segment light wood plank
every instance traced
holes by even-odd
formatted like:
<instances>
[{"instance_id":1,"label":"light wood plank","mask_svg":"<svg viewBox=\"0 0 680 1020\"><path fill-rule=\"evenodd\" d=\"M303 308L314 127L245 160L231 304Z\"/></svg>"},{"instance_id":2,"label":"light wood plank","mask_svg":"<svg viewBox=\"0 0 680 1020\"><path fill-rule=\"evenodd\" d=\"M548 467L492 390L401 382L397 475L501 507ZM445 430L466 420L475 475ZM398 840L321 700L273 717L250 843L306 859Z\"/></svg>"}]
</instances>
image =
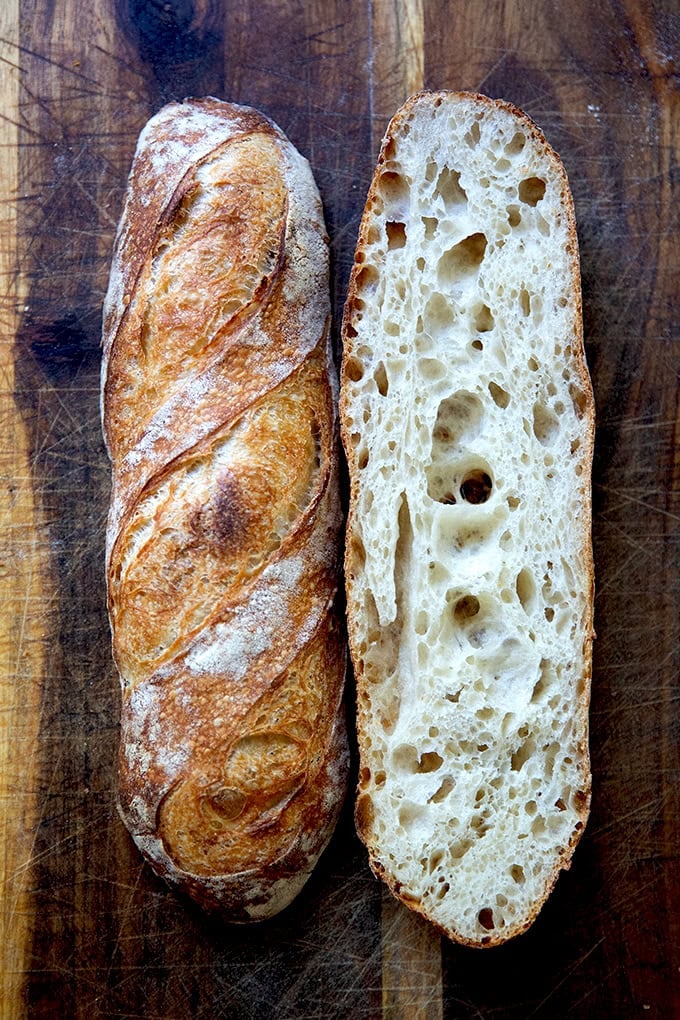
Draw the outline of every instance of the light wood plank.
<instances>
[{"instance_id":1,"label":"light wood plank","mask_svg":"<svg viewBox=\"0 0 680 1020\"><path fill-rule=\"evenodd\" d=\"M37 749L40 718L40 686L45 656L45 573L46 555L33 491L26 429L17 407L14 390L14 342L25 297L25 288L17 270L18 131L20 79L18 39L19 31L19 0L6 0L0 7L0 93L3 103L3 116L0 120L0 179L3 185L0 208L0 474L3 483L0 492L0 724L0 811L5 825L0 846L0 1015L7 1020L26 1015L23 995L26 966L34 923L31 893L31 858L37 803Z\"/></svg>"}]
</instances>

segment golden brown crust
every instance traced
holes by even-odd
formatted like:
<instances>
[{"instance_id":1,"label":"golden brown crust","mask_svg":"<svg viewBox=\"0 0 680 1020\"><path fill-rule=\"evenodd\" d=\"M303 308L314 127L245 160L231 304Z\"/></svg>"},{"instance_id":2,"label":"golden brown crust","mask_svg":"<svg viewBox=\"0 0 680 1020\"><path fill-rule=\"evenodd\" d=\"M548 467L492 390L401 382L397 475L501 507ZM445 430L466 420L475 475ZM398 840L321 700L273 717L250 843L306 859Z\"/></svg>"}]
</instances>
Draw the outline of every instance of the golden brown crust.
<instances>
[{"instance_id":1,"label":"golden brown crust","mask_svg":"<svg viewBox=\"0 0 680 1020\"><path fill-rule=\"evenodd\" d=\"M360 306L361 275L374 218L373 209L379 203L378 190L383 167L394 157L396 141L418 105L435 106L460 100L473 103L488 111L503 110L516 117L542 153L561 182L560 197L566 220L573 314L571 342L571 364L579 380L585 433L580 452L583 471L580 489L581 518L575 523L581 529L581 554L588 586L587 609L588 617L584 622L583 668L579 688L579 701L573 706L582 730L587 735L592 667L592 641L594 637L594 569L591 534L591 473L595 428L593 391L584 351L579 254L573 200L566 173L560 159L540 130L528 116L512 104L474 93L441 91L416 93L408 99L391 120L384 137L359 230L354 264L351 272L342 325L343 358L340 395L340 430L349 468L350 488L344 565L348 598L347 620L349 645L356 680L358 708L357 731L360 756L360 772L369 767L364 748L369 746L371 721L365 708L368 683L359 646L358 621L354 618L351 593L354 577L363 569L361 543L353 541L358 529L357 490L361 469L357 443L352 441L352 429L348 412L348 393L356 345L355 315ZM533 923L557 881L561 870L568 869L589 815L591 794L591 776L587 737L580 746L581 789L579 818L568 846L562 851L551 876L529 917L475 940L456 930L444 929L429 915L420 902L405 890L383 862L373 826L373 806L360 781L355 809L355 824L360 837L367 847L371 870L387 884L394 896L435 925L442 934L462 944L474 947L496 946L527 930Z\"/></svg>"},{"instance_id":2,"label":"golden brown crust","mask_svg":"<svg viewBox=\"0 0 680 1020\"><path fill-rule=\"evenodd\" d=\"M209 99L170 104L149 122L140 137L117 239L104 314L102 388L104 434L113 465L113 489L107 536L107 583L114 652L123 692L119 795L122 816L141 850L159 874L232 921L266 918L284 907L302 886L332 832L344 790L348 754L341 703L345 664L344 635L335 604L339 572L339 504L336 393L329 347L328 249L320 201L308 166L276 126L255 111Z\"/></svg>"}]
</instances>

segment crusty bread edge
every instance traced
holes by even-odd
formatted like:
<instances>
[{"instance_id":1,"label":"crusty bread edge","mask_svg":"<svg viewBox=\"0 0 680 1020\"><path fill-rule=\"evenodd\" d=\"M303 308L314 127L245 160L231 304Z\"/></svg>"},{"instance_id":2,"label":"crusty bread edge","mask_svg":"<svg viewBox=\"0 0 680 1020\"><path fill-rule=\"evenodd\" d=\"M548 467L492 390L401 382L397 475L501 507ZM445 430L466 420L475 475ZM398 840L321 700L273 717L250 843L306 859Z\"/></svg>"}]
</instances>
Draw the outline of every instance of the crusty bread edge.
<instances>
[{"instance_id":1,"label":"crusty bread edge","mask_svg":"<svg viewBox=\"0 0 680 1020\"><path fill-rule=\"evenodd\" d=\"M146 259L152 248L154 225L168 215L182 195L186 179L218 148L254 131L272 135L279 144L288 182L295 178L298 188L298 201L306 203L310 217L329 248L321 198L308 161L274 121L256 109L210 97L188 98L167 104L146 123L138 140L114 243L108 289L104 300L100 386L100 417L105 445L110 454L106 430L107 382L112 352ZM343 687L341 683L337 697L325 710L332 721L325 755L315 780L322 783L332 807L304 847L300 832L279 858L267 865L230 874L196 875L181 868L169 857L158 834L158 824L151 832L138 830L121 796L119 762L115 794L118 814L140 852L158 876L206 911L234 924L245 924L269 919L289 905L305 885L333 836L346 794L349 757ZM214 124L214 136L206 135L186 144L195 154L170 188L160 189L161 199L153 208L138 205L137 180L149 146L156 143L158 134L170 126L175 115L193 111L201 113ZM320 350L325 372L323 400L328 407L331 425L325 481L315 496L314 505L321 508L325 527L341 528L342 510L339 499L329 502L329 492L339 490L340 437L337 405L339 385L330 338L330 293L321 299L327 311L324 325L309 352ZM336 621L337 652L346 679L346 652L342 635L340 557L338 552L338 579L335 595L326 613ZM132 260L125 262L125 245L129 238L131 218L141 214L141 243L132 245ZM107 528L107 576L111 549L112 503ZM308 640L313 641L323 624L320 620ZM121 738L118 751L119 759L125 747Z\"/></svg>"},{"instance_id":2,"label":"crusty bread edge","mask_svg":"<svg viewBox=\"0 0 680 1020\"><path fill-rule=\"evenodd\" d=\"M534 922L557 882L561 871L569 869L574 852L584 830L590 811L592 783L588 742L588 722L592 669L592 644L594 637L594 564L591 533L592 503L591 475L595 434L595 406L591 380L585 356L579 250L573 197L562 161L535 123L521 110L511 103L475 93L442 90L435 92L421 91L411 96L392 118L385 133L361 221L342 322L342 341L343 357L340 378L340 431L348 465L350 492L346 530L348 539L353 535L356 512L356 487L358 472L356 453L351 443L346 401L347 362L352 353L353 339L350 329L357 293L357 277L362 268L355 255L364 251L369 227L372 220L371 205L377 191L379 176L400 126L417 104L468 100L490 109L503 110L518 119L540 148L561 182L560 199L567 218L568 239L566 248L571 276L573 315L571 333L572 359L585 399L584 417L586 428L580 459L584 469L580 489L582 515L580 520L582 557L588 585L587 600L588 616L584 623L583 669L580 679L583 690L573 709L585 738L579 748L583 796L579 817L568 845L559 856L543 890L527 918L477 940L470 939L455 929L445 929L430 917L418 899L405 892L381 862L368 819L363 818L359 799L355 808L355 822L358 834L368 849L370 867L376 876L384 881L394 896L429 921L445 936L458 943L476 948L495 947L528 930ZM357 692L364 682L357 645L357 625L353 618L350 580L354 567L352 543L348 540L345 549L348 639ZM359 744L360 770L364 763L361 747L364 724L361 708L357 697L357 736Z\"/></svg>"}]
</instances>

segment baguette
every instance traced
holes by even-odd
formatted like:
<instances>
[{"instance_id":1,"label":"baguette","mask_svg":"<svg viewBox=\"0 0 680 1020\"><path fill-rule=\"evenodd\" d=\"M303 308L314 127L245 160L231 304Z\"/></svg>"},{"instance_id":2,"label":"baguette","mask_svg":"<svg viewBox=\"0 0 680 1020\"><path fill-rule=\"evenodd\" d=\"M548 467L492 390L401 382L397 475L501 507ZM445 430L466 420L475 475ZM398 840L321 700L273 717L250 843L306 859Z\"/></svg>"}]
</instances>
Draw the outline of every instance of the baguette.
<instances>
[{"instance_id":1,"label":"baguette","mask_svg":"<svg viewBox=\"0 0 680 1020\"><path fill-rule=\"evenodd\" d=\"M593 624L590 475L594 432L593 398L583 348L578 251L572 200L562 163L533 123L513 106L474 94L441 92L417 94L397 113L387 130L362 219L343 323L341 426L351 483L345 563L350 647L357 683L360 771L355 821L374 870L404 902L456 941L473 946L495 946L530 926L563 868L567 868L589 813L590 775L587 734Z\"/></svg>"},{"instance_id":2,"label":"baguette","mask_svg":"<svg viewBox=\"0 0 680 1020\"><path fill-rule=\"evenodd\" d=\"M169 104L148 123L138 142L114 254L103 324L102 407L104 436L112 464L112 493L107 532L108 607L122 694L119 796L121 814L139 848L158 873L205 907L236 923L267 918L287 905L305 882L333 830L344 791L348 760L342 696L346 658L344 632L335 601L340 569L337 397L329 343L328 245L320 199L308 164L275 125L253 110L206 98Z\"/></svg>"}]
</instances>

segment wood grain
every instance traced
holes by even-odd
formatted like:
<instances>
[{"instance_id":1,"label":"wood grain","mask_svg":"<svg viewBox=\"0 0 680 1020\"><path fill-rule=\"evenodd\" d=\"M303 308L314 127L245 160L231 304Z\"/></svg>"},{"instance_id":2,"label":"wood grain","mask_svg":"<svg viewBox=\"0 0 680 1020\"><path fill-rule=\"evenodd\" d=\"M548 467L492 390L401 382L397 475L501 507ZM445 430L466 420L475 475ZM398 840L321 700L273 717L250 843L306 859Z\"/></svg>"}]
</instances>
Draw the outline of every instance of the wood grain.
<instances>
[{"instance_id":1,"label":"wood grain","mask_svg":"<svg viewBox=\"0 0 680 1020\"><path fill-rule=\"evenodd\" d=\"M678 328L680 18L675 0L621 0L453 5L441 0L259 0L111 0L89 5L73 0L6 0L0 10L2 114L0 129L1 408L0 461L5 483L0 511L1 680L0 797L6 824L0 846L3 892L0 962L3 1017L315 1018L660 1017L680 1015L679 725L677 679L680 672L680 438ZM98 423L100 313L114 232L135 140L147 117L169 99L208 93L256 106L275 119L310 160L322 193L332 247L335 342L363 204L384 129L404 97L421 86L483 90L521 105L538 122L564 159L575 196L582 260L586 338L598 409L594 532L598 586L592 724L594 799L591 820L574 860L530 933L501 949L482 953L443 942L382 891L355 836L349 802L335 838L303 896L281 917L261 927L236 930L215 925L172 894L141 862L116 814L113 782L119 708L104 602L103 537L110 478Z\"/></svg>"},{"instance_id":2,"label":"wood grain","mask_svg":"<svg viewBox=\"0 0 680 1020\"><path fill-rule=\"evenodd\" d=\"M3 482L0 500L0 646L0 720L0 808L4 822L4 836L0 843L0 880L2 892L0 915L0 1015L8 1020L24 1015L21 997L32 928L30 867L39 803L36 770L36 748L41 699L41 683L46 659L45 636L48 628L50 592L40 518L31 483L30 453L24 424L17 414L13 343L25 294L25 282L17 264L18 125L19 71L17 64L17 4L7 3L0 11L0 75L4 102L0 131L0 150L6 191L0 210L0 415L2 442L0 446L0 472Z\"/></svg>"}]
</instances>

